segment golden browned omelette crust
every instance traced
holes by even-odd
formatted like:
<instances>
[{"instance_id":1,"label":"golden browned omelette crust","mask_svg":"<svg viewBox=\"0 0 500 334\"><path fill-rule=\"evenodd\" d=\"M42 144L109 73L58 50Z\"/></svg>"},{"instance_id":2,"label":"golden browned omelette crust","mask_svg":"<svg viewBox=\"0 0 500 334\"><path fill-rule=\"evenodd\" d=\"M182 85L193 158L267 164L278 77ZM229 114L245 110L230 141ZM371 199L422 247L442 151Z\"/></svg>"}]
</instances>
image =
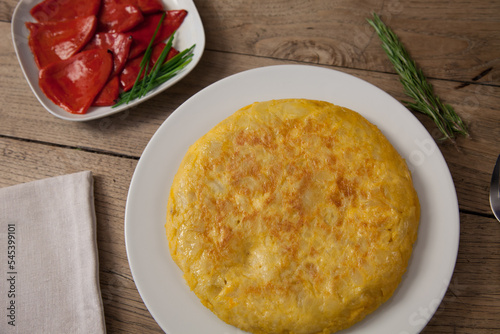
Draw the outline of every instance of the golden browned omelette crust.
<instances>
[{"instance_id":1,"label":"golden browned omelette crust","mask_svg":"<svg viewBox=\"0 0 500 334\"><path fill-rule=\"evenodd\" d=\"M392 295L406 269L416 237L420 211L417 195L413 187L410 173L404 161L379 130L356 112L321 101L291 99L255 103L238 111L215 127L189 149L174 179L169 198L166 229L171 255L184 274L187 283L204 305L226 322L251 333L330 333L346 328L364 318Z\"/></svg>"}]
</instances>

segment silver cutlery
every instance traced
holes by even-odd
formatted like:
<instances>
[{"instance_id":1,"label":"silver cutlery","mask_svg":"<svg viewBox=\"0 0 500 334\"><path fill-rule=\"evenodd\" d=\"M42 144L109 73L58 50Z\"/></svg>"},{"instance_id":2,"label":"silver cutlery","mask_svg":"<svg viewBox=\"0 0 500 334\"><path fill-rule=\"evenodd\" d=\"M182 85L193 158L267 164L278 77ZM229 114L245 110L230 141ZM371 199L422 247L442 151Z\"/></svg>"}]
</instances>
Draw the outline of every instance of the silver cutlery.
<instances>
[{"instance_id":1,"label":"silver cutlery","mask_svg":"<svg viewBox=\"0 0 500 334\"><path fill-rule=\"evenodd\" d=\"M500 220L500 154L496 162L493 172L491 180L490 189L490 204L492 211L499 222Z\"/></svg>"}]
</instances>

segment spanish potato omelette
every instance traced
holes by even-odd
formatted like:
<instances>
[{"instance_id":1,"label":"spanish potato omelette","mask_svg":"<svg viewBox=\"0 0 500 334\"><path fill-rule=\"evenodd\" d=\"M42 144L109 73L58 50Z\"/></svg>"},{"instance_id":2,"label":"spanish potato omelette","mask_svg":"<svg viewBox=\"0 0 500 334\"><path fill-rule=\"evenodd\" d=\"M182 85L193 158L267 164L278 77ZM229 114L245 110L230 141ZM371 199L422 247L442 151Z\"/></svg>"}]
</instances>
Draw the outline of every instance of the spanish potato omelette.
<instances>
[{"instance_id":1,"label":"spanish potato omelette","mask_svg":"<svg viewBox=\"0 0 500 334\"><path fill-rule=\"evenodd\" d=\"M285 99L254 103L241 109L217 125L190 147L181 164L172 184L167 209L166 233L172 258L183 272L187 283L204 305L225 322L252 333L286 333L291 334L332 333L351 326L376 309L392 295L405 272L417 234L420 211L419 201L406 162L377 128L356 112L327 102L301 99Z\"/></svg>"}]
</instances>

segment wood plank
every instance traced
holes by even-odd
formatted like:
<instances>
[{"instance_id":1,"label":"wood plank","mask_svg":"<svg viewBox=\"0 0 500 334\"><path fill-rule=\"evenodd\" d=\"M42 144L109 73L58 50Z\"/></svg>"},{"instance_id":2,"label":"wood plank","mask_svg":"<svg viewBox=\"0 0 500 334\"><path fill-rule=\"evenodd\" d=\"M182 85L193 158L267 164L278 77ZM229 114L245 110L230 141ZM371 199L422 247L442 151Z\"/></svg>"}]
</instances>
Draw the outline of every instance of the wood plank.
<instances>
[{"instance_id":1,"label":"wood plank","mask_svg":"<svg viewBox=\"0 0 500 334\"><path fill-rule=\"evenodd\" d=\"M435 315L428 324L424 333L454 333L458 334L473 333L487 334L500 331L500 321L498 317L500 313L500 297L498 293L500 286L500 225L496 219L463 214L461 214L461 234L459 251L454 273L449 287L446 294ZM418 309L412 321L418 321L424 318L427 305L422 305L423 309Z\"/></svg>"},{"instance_id":2,"label":"wood plank","mask_svg":"<svg viewBox=\"0 0 500 334\"><path fill-rule=\"evenodd\" d=\"M13 13L18 1L14 0L1 0L0 3L0 22L10 22L12 18Z\"/></svg>"},{"instance_id":3,"label":"wood plank","mask_svg":"<svg viewBox=\"0 0 500 334\"><path fill-rule=\"evenodd\" d=\"M86 170L92 170L94 177L94 190L97 227L97 238L100 272L100 284L108 332L125 333L140 333L147 328L151 333L160 332L159 327L148 312L137 290L129 269L124 240L124 213L128 188L137 160L86 152L82 150L66 148L5 138L0 138L0 187L4 187L34 180Z\"/></svg>"},{"instance_id":4,"label":"wood plank","mask_svg":"<svg viewBox=\"0 0 500 334\"><path fill-rule=\"evenodd\" d=\"M181 104L204 87L229 75L245 70L262 66L293 63L293 62L219 52L206 51L199 65L184 79L166 92L140 105L122 113L98 120L83 123L60 120L45 111L30 91L11 50L0 55L0 74L5 79L0 82L0 89L3 93L0 97L0 133L6 136L79 148L91 151L108 152L119 155L139 157L151 137L164 120ZM490 214L488 199L488 189L492 165L500 151L498 140L500 136L500 115L496 110L500 102L500 87L473 84L457 89L457 83L451 81L433 80L437 93L447 102L451 104L470 126L471 138L459 138L455 146L448 142L438 143L448 163L456 184L461 208L469 211ZM396 75L375 72L341 69L345 72L366 80L384 90L397 99L402 101L406 98ZM432 122L426 116L415 114L436 140L440 136ZM8 42L4 37L0 37L0 47L8 49ZM0 36L8 28L7 24L0 23ZM339 69L329 66L325 68Z\"/></svg>"},{"instance_id":5,"label":"wood plank","mask_svg":"<svg viewBox=\"0 0 500 334\"><path fill-rule=\"evenodd\" d=\"M237 0L229 2L216 2L209 0L195 0L196 4L202 18L206 32L208 49L313 63L386 72L393 72L392 68L380 46L380 41L366 21L376 11L399 36L417 62L430 77L454 80L471 80L486 69L493 68L493 76L481 82L500 85L500 37L499 21L500 15L500 2L492 0L470 1L391 1L387 2L374 0L364 1L279 0L264 2L257 0Z\"/></svg>"},{"instance_id":6,"label":"wood plank","mask_svg":"<svg viewBox=\"0 0 500 334\"><path fill-rule=\"evenodd\" d=\"M124 243L124 216L125 200L131 178L137 159L118 157L72 149L5 138L0 138L0 188L47 177L85 170L93 170L95 182L95 198L97 221L97 237L99 252L101 286L108 330L111 333L157 333L162 332L145 307L137 291L129 270ZM500 312L499 296L500 286L500 225L495 219L466 214L461 214L461 227L460 248L453 278L447 293L436 314L431 320L424 333L451 333L450 328L454 329L453 333L489 333L500 328L497 316ZM420 305L407 321L414 324L427 320L426 313L433 305Z\"/></svg>"},{"instance_id":7,"label":"wood plank","mask_svg":"<svg viewBox=\"0 0 500 334\"><path fill-rule=\"evenodd\" d=\"M228 52L261 56L302 62L386 72L393 72L392 68L380 46L380 42L366 20L374 12L378 12L399 36L417 62L429 77L463 81L471 81L485 70L492 69L492 77L480 79L482 83L500 85L500 32L498 28L500 15L500 2L493 0L472 1L468 0L439 2L426 0L408 2L398 1L386 2L378 0L360 1L343 0L332 2L317 0L277 0L264 2L257 0L240 0L218 2L210 0L196 0L195 4L202 18L207 38L207 49ZM0 0L0 20L10 22L17 0Z\"/></svg>"}]
</instances>

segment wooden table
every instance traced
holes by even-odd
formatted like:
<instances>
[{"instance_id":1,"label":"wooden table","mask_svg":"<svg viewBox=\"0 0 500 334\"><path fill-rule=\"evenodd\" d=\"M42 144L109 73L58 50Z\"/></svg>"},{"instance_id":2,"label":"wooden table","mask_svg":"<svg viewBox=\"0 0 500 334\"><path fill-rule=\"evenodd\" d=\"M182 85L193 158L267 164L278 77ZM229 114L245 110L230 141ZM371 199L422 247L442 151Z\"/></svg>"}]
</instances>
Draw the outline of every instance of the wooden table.
<instances>
[{"instance_id":1,"label":"wooden table","mask_svg":"<svg viewBox=\"0 0 500 334\"><path fill-rule=\"evenodd\" d=\"M17 0L0 0L0 188L43 178L90 169L94 173L101 288L108 332L113 333L156 333L161 331L139 296L128 266L124 240L124 212L129 184L139 158L148 141L158 128L180 104L203 88L229 75L248 69L277 64L309 64L344 71L374 84L401 101L405 99L402 87L376 36L366 20L374 10L393 28L428 77L443 100L452 105L469 126L471 135L467 138L457 138L456 143L436 141L450 168L458 195L461 223L460 249L453 278L443 301L423 333L500 333L500 223L495 220L490 210L488 196L490 178L494 163L500 151L500 2L493 0L459 1L305 0L231 0L195 0L196 5L202 18L206 34L206 49L200 63L187 77L166 92L128 111L105 118L83 123L60 120L47 112L36 99L24 78L16 58L11 39L11 18ZM440 137L433 123L426 116L416 114L434 139ZM429 319L425 307L419 310L418 319Z\"/></svg>"}]
</instances>

